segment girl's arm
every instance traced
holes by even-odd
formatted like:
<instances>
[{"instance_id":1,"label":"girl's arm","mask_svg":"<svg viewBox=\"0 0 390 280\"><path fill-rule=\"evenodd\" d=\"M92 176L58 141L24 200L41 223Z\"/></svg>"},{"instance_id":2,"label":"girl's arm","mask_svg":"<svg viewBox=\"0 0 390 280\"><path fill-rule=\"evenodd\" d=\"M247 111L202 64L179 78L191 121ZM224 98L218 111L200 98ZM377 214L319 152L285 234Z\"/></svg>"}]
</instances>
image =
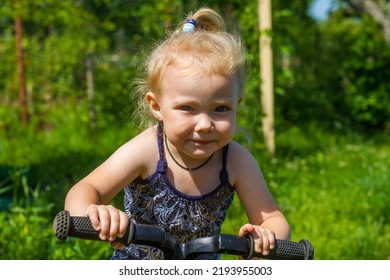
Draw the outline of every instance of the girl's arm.
<instances>
[{"instance_id":1,"label":"girl's arm","mask_svg":"<svg viewBox=\"0 0 390 280\"><path fill-rule=\"evenodd\" d=\"M282 239L289 240L291 235L291 231L287 221L267 187L260 168L252 155L244 148L240 145L233 142L231 152L229 150L229 156L228 165L234 164L234 168L229 168L229 174L233 171L232 182L244 207L250 223L241 226L239 234L244 235L251 233L254 237L256 241L256 247L257 251L267 254L269 250L273 248L276 239Z\"/></svg>"},{"instance_id":2,"label":"girl's arm","mask_svg":"<svg viewBox=\"0 0 390 280\"><path fill-rule=\"evenodd\" d=\"M159 152L152 148L156 146L156 133L155 129L148 129L122 146L115 152L104 162L84 178L74 185L69 191L65 200L65 209L69 211L71 215L80 216L89 216L95 229L99 231L102 239L112 240L124 234L128 224L128 217L124 212L107 204L128 184L138 177L147 177L150 171L149 160ZM158 161L152 158L156 162Z\"/></svg>"}]
</instances>

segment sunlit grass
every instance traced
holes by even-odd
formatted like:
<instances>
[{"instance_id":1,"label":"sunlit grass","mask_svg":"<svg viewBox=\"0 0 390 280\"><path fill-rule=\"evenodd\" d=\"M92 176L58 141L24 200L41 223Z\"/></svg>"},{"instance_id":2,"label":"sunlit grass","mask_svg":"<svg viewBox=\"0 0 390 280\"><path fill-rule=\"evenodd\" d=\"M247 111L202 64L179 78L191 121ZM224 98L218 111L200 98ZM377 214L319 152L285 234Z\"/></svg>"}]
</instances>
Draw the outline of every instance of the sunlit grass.
<instances>
[{"instance_id":1,"label":"sunlit grass","mask_svg":"<svg viewBox=\"0 0 390 280\"><path fill-rule=\"evenodd\" d=\"M281 129L277 132L276 155L273 159L269 158L262 143L253 139L247 142L260 165L269 188L291 225L293 241L309 239L315 248L315 259L390 259L390 227L389 223L390 203L390 145L388 138L378 135L366 137L361 134L335 133L327 132L311 126L304 128L293 127L286 129ZM30 131L1 138L0 153L0 165L20 168L12 180L12 192L19 202L11 211L0 211L0 224L8 224L0 232L0 259L30 258L37 259L103 259L110 258L112 250L108 244L78 240L71 240L65 243L59 243L52 232L52 220L57 210L62 209L65 194L71 185L97 165L132 135L130 127L112 127L98 131L96 138L91 137L86 128L75 133L71 122L60 129L35 134ZM223 226L223 233L237 233L241 225L248 220L237 197L228 212L228 216ZM7 181L0 181L0 189L2 198L11 192ZM30 195L26 195L26 179L22 179L25 169L27 173ZM28 201L28 207L23 208L23 201ZM27 238L24 234L27 229L31 238Z\"/></svg>"},{"instance_id":2,"label":"sunlit grass","mask_svg":"<svg viewBox=\"0 0 390 280\"><path fill-rule=\"evenodd\" d=\"M303 238L310 240L315 247L315 259L390 259L390 228L389 223L390 203L390 148L388 140L381 141L367 140L359 136L323 134L319 132L315 135L306 138L294 130L281 135L280 145L285 153L279 153L274 159L269 160L263 155L257 157L262 167L267 183L292 227L292 240L297 241ZM247 220L238 200L231 209L224 227L224 232L237 232L237 227ZM307 151L303 154L299 149L299 143L303 143L302 148ZM288 151L288 145L293 146L293 151ZM314 141L321 138L320 144Z\"/></svg>"}]
</instances>

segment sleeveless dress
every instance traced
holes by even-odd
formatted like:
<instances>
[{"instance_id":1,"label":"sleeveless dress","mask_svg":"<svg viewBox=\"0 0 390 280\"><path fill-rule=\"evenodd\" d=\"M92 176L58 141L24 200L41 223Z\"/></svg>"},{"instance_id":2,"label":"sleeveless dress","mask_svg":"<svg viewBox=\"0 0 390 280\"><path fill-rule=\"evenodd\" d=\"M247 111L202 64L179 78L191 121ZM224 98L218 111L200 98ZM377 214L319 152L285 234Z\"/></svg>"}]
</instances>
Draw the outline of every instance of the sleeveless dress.
<instances>
[{"instance_id":1,"label":"sleeveless dress","mask_svg":"<svg viewBox=\"0 0 390 280\"><path fill-rule=\"evenodd\" d=\"M206 194L198 196L187 195L177 190L171 183L166 175L167 167L167 163L164 157L163 132L161 123L158 128L158 139L159 159L156 170L149 178L145 179L138 178L124 188L124 201L125 211L131 220L137 224L145 224L158 225L164 228L164 230L172 235L181 243L183 243L198 237L205 237L220 234L222 224L226 217L226 213L232 202L234 197L234 188L229 182L227 169L226 169L228 149L228 144L223 149L223 156L222 167L219 175L220 179L220 185L210 192ZM114 252L112 259L164 259L163 252L159 249L149 246L132 244ZM221 257L217 254L200 255L200 259L217 259Z\"/></svg>"}]
</instances>

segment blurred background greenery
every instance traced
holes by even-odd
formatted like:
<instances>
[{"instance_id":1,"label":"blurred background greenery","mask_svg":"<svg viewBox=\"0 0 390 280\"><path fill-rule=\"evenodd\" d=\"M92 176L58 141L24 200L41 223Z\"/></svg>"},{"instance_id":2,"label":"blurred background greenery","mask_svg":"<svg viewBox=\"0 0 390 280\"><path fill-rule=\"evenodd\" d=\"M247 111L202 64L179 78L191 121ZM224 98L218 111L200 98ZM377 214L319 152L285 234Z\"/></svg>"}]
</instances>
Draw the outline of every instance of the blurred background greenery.
<instances>
[{"instance_id":1,"label":"blurred background greenery","mask_svg":"<svg viewBox=\"0 0 390 280\"><path fill-rule=\"evenodd\" d=\"M261 127L257 1L241 0L218 1L138 0L42 0L18 1L4 0L0 5L0 259L109 259L112 251L108 244L71 239L60 243L52 233L52 221L56 213L62 209L66 191L77 181L99 164L116 149L139 131L138 123L130 116L136 105L130 97L129 81L139 74L139 64L143 57L164 35L166 29L176 25L186 13L202 6L214 8L225 17L229 31L241 34L248 50L246 93L239 114L239 127L235 138L254 154L262 169L268 185L291 224L294 242L304 238L314 243L316 259L390 259L390 187L390 102L390 42L389 35L390 1L328 1L329 7L319 16L311 7L323 1L295 0L288 1L272 0L275 106L276 154L270 157L264 144ZM26 107L19 101L20 79L18 81L15 30L15 21L21 18ZM223 227L224 233L235 233L247 219L237 198ZM359 5L364 2L373 3L384 16L381 22L364 6ZM121 196L113 202L121 207Z\"/></svg>"}]
</instances>

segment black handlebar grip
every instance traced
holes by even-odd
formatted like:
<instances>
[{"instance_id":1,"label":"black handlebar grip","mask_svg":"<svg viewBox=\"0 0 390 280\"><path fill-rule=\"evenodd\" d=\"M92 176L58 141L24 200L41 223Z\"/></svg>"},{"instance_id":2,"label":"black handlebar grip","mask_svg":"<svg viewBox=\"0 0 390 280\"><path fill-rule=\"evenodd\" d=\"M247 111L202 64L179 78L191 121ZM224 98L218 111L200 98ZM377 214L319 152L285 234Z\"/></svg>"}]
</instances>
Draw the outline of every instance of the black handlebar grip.
<instances>
[{"instance_id":1,"label":"black handlebar grip","mask_svg":"<svg viewBox=\"0 0 390 280\"><path fill-rule=\"evenodd\" d=\"M90 220L88 217L80 216L70 216L68 211L65 210L58 213L55 217L53 224L53 230L57 238L63 241L68 237L73 237L90 240L102 241L99 236L99 232L94 229ZM129 226L124 237L114 240L127 246L131 244L134 237L134 224L129 221Z\"/></svg>"},{"instance_id":2,"label":"black handlebar grip","mask_svg":"<svg viewBox=\"0 0 390 280\"><path fill-rule=\"evenodd\" d=\"M276 260L312 260L314 255L314 248L308 240L302 240L299 242L294 242L286 240L275 240L275 245L274 249L270 250L268 255L258 255L256 252L255 256L258 256L262 258Z\"/></svg>"}]
</instances>

